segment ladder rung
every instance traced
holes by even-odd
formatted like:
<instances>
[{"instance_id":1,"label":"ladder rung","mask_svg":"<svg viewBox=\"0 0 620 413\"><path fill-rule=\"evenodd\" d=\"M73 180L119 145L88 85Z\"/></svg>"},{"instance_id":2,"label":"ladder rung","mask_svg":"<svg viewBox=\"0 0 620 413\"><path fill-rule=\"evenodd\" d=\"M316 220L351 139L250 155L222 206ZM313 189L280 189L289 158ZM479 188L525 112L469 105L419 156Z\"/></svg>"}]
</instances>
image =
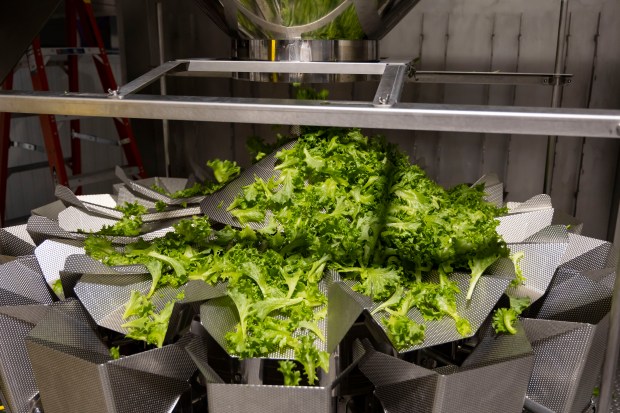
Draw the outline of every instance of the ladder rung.
<instances>
[{"instance_id":1,"label":"ladder rung","mask_svg":"<svg viewBox=\"0 0 620 413\"><path fill-rule=\"evenodd\" d=\"M114 140L93 135L84 133L72 132L72 137L75 138L86 141L101 144L116 146L120 146L122 142L119 142L119 140Z\"/></svg>"},{"instance_id":2,"label":"ladder rung","mask_svg":"<svg viewBox=\"0 0 620 413\"><path fill-rule=\"evenodd\" d=\"M50 164L46 161L37 162L28 164L19 165L7 168L7 176L10 176L11 174L29 171L39 169L48 168ZM71 160L71 158L64 158L65 163L69 163Z\"/></svg>"},{"instance_id":3,"label":"ladder rung","mask_svg":"<svg viewBox=\"0 0 620 413\"><path fill-rule=\"evenodd\" d=\"M116 179L115 168L110 169L86 174L84 174L73 176L68 179L69 183L69 187L73 188L94 183ZM135 175L139 173L139 168L136 166L124 166L123 169L127 175Z\"/></svg>"}]
</instances>

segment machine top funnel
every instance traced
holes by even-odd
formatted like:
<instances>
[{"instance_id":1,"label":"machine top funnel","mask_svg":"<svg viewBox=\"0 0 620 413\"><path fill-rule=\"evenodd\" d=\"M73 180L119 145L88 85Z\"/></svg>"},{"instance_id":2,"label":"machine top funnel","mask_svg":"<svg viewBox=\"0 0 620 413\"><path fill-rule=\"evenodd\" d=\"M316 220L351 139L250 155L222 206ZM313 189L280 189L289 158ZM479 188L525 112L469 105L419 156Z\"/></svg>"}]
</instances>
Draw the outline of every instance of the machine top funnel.
<instances>
[{"instance_id":1,"label":"machine top funnel","mask_svg":"<svg viewBox=\"0 0 620 413\"><path fill-rule=\"evenodd\" d=\"M377 41L384 37L420 0L220 0L196 0L200 6L218 26L232 37L233 41L232 57L245 60L292 61L332 61L345 62L376 61L379 56Z\"/></svg>"},{"instance_id":2,"label":"machine top funnel","mask_svg":"<svg viewBox=\"0 0 620 413\"><path fill-rule=\"evenodd\" d=\"M218 26L235 38L248 40L259 39L269 39L342 40L378 40L388 33L420 0L242 0L196 0L202 8Z\"/></svg>"}]
</instances>

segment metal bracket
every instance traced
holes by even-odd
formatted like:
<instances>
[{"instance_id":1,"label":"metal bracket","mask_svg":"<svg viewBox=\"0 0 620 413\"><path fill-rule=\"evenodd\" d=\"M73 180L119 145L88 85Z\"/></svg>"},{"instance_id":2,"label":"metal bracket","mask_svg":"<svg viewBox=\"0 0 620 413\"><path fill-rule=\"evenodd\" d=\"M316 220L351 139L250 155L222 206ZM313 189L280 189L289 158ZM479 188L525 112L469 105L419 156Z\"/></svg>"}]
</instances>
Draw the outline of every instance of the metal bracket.
<instances>
[{"instance_id":1,"label":"metal bracket","mask_svg":"<svg viewBox=\"0 0 620 413\"><path fill-rule=\"evenodd\" d=\"M409 65L397 64L399 65L388 64L385 69L373 101L373 106L378 107L390 107L396 104L400 99L405 79L405 74L411 73L411 68Z\"/></svg>"},{"instance_id":2,"label":"metal bracket","mask_svg":"<svg viewBox=\"0 0 620 413\"><path fill-rule=\"evenodd\" d=\"M108 97L112 98L121 99L127 95L134 93L144 88L153 83L163 76L164 76L173 72L186 71L188 63L185 61L178 60L176 61L169 61L153 69L114 91L109 90L108 93L109 93Z\"/></svg>"}]
</instances>

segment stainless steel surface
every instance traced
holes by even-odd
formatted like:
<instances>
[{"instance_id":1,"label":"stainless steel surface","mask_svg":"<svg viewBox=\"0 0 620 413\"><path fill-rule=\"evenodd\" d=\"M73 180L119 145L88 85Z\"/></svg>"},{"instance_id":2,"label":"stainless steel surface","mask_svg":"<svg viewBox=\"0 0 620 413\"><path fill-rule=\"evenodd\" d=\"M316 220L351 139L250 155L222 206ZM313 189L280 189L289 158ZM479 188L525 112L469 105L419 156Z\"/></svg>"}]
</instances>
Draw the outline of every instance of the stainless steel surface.
<instances>
[{"instance_id":1,"label":"stainless steel surface","mask_svg":"<svg viewBox=\"0 0 620 413\"><path fill-rule=\"evenodd\" d=\"M313 9L306 8L303 1L290 1L286 2L276 1L269 3L264 1L212 0L197 0L203 9L219 27L235 37L243 39L277 39L314 38L335 38L324 30L330 25L335 25L344 39L360 38L379 39L389 32L420 0L384 0L373 2L354 0L339 0L316 4ZM350 25L342 24L337 18L347 12ZM348 27L355 29L354 33L347 31Z\"/></svg>"},{"instance_id":2,"label":"stainless steel surface","mask_svg":"<svg viewBox=\"0 0 620 413\"><path fill-rule=\"evenodd\" d=\"M569 15L568 10L568 0L561 0L560 7L560 13L557 38L557 43L554 68L554 73L559 74L564 70L566 62L566 35ZM553 181L553 175L556 153L557 136L550 136L548 139L547 154L547 158L545 170L545 179L544 192L548 194L551 192L551 188ZM551 107L556 108L561 106L563 86L559 77L553 81Z\"/></svg>"},{"instance_id":3,"label":"stainless steel surface","mask_svg":"<svg viewBox=\"0 0 620 413\"><path fill-rule=\"evenodd\" d=\"M106 412L128 413L138 411L164 413L173 411L183 393L189 389L188 381L195 370L195 366L183 348L192 338L186 335L173 344L112 360L107 347L101 340L87 315L76 300L67 300L53 305L48 312L30 332L26 340L26 346L36 381L46 412ZM76 307L67 311L66 306Z\"/></svg>"},{"instance_id":4,"label":"stainless steel surface","mask_svg":"<svg viewBox=\"0 0 620 413\"><path fill-rule=\"evenodd\" d=\"M381 402L385 411L393 413L405 413L413 411L452 413L476 413L517 412L521 410L529 376L532 370L533 354L522 325L517 324L517 334L496 336L488 324L481 330L479 346L464 361L462 366L450 365L440 367L433 370L375 351L366 345L366 354L360 362L360 369L375 385L375 393Z\"/></svg>"},{"instance_id":5,"label":"stainless steel surface","mask_svg":"<svg viewBox=\"0 0 620 413\"><path fill-rule=\"evenodd\" d=\"M233 43L233 58L243 60L271 62L375 62L379 60L378 43L373 40L333 40L245 40L235 39ZM344 73L337 74L307 73L302 71L293 73L238 72L233 74L235 78L255 81L272 82L326 83L339 82L348 82L370 80L369 76Z\"/></svg>"},{"instance_id":6,"label":"stainless steel surface","mask_svg":"<svg viewBox=\"0 0 620 413\"><path fill-rule=\"evenodd\" d=\"M388 64L385 69L373 100L373 105L376 107L389 107L394 105L400 101L400 99L405 80L405 76L411 75L410 68L404 65L390 65Z\"/></svg>"},{"instance_id":7,"label":"stainless steel surface","mask_svg":"<svg viewBox=\"0 0 620 413\"><path fill-rule=\"evenodd\" d=\"M188 120L268 124L294 124L385 129L451 131L468 132L527 134L540 133L567 136L581 136L619 138L616 126L620 121L620 111L483 106L400 103L390 108L374 108L370 103L298 101L270 99L190 97L175 96L157 97L140 95L128 96L120 100L108 98L104 95L43 92L23 92L7 91L0 93L0 111L31 113L67 114L74 115L155 119Z\"/></svg>"},{"instance_id":8,"label":"stainless steel surface","mask_svg":"<svg viewBox=\"0 0 620 413\"><path fill-rule=\"evenodd\" d=\"M159 0L157 3L157 30L158 40L159 62L159 66L163 65L165 60L164 45L163 3L163 1ZM169 176L170 168L169 137L170 134L168 120L163 118L162 123L162 127L164 158L165 176ZM160 76L160 93L165 96L167 93L167 85L165 76Z\"/></svg>"},{"instance_id":9,"label":"stainless steel surface","mask_svg":"<svg viewBox=\"0 0 620 413\"><path fill-rule=\"evenodd\" d=\"M20 305L4 306L0 307L0 326L3 333L0 337L0 398L5 408L11 413L31 413L28 402L39 393L34 377L30 361L25 348L25 338L33 327L44 317L48 310L47 305L32 305L32 303L24 303Z\"/></svg>"},{"instance_id":10,"label":"stainless steel surface","mask_svg":"<svg viewBox=\"0 0 620 413\"><path fill-rule=\"evenodd\" d=\"M187 64L185 61L177 60L160 64L160 65L141 76L122 86L121 85L117 91L110 91L110 97L116 97L121 98L126 95L139 91L158 80L167 74L169 74L179 70L186 70Z\"/></svg>"},{"instance_id":11,"label":"stainless steel surface","mask_svg":"<svg viewBox=\"0 0 620 413\"><path fill-rule=\"evenodd\" d=\"M608 412L610 408L612 397L614 390L614 384L620 349L620 276L616 276L613 292L613 296L610 314L610 324L605 353L600 390L600 394L599 405L597 411L604 412ZM616 268L616 275L620 270L620 259Z\"/></svg>"},{"instance_id":12,"label":"stainless steel surface","mask_svg":"<svg viewBox=\"0 0 620 413\"><path fill-rule=\"evenodd\" d=\"M416 70L414 74L408 81L418 83L460 84L507 85L530 85L551 86L556 78L562 84L568 84L572 83L572 74L562 74L556 75L549 73L527 73L505 72L477 72L455 71L434 71Z\"/></svg>"}]
</instances>

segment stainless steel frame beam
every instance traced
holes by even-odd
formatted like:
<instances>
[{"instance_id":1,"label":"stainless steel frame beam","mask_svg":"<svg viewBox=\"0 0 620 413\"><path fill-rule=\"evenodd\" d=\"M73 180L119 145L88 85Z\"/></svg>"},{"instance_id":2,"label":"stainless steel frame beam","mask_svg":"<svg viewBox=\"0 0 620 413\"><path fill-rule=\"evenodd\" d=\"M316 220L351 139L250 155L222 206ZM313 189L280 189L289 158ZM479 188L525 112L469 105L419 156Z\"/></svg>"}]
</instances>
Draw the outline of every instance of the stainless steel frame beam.
<instances>
[{"instance_id":1,"label":"stainless steel frame beam","mask_svg":"<svg viewBox=\"0 0 620 413\"><path fill-rule=\"evenodd\" d=\"M332 126L412 130L428 130L462 132L600 137L620 138L620 111L583 109L560 109L525 107L451 105L398 103L390 107L374 107L372 102L306 101L274 99L133 95L120 99L110 99L108 95L71 93L11 91L1 91L0 96L0 112L60 114L80 116L113 117L268 124Z\"/></svg>"},{"instance_id":2,"label":"stainless steel frame beam","mask_svg":"<svg viewBox=\"0 0 620 413\"><path fill-rule=\"evenodd\" d=\"M468 84L540 85L566 84L571 83L572 74L535 73L491 72L443 71L423 71L415 70L408 61L400 60L382 60L378 62L307 62L281 61L249 61L205 59L184 59L165 63L126 85L122 87L118 94L123 95L139 91L132 86L147 81L152 82L165 75L176 76L231 77L235 73L289 73L367 75L378 76L387 75L386 69L401 67L408 76L404 78L405 81L417 83Z\"/></svg>"}]
</instances>

